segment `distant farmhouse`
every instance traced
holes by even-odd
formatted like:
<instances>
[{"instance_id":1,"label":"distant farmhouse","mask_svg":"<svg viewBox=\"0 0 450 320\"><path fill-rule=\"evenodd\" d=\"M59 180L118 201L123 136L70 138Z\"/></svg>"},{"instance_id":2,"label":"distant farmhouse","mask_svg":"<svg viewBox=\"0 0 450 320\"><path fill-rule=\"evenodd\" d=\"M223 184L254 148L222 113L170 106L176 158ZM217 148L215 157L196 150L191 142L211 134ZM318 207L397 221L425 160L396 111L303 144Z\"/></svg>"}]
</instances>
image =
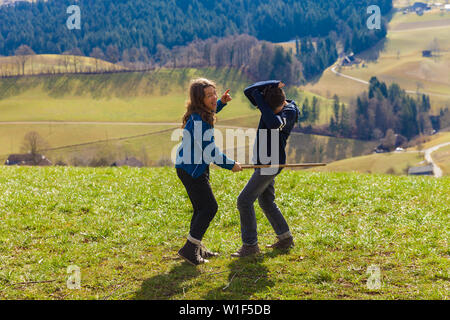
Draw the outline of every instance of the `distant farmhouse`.
<instances>
[{"instance_id":1,"label":"distant farmhouse","mask_svg":"<svg viewBox=\"0 0 450 320\"><path fill-rule=\"evenodd\" d=\"M423 51L422 52L422 56L425 57L432 57L432 51L430 50L425 50Z\"/></svg>"},{"instance_id":2,"label":"distant farmhouse","mask_svg":"<svg viewBox=\"0 0 450 320\"><path fill-rule=\"evenodd\" d=\"M433 176L434 175L433 166L431 165L426 165L428 166L416 167L412 167L408 169L408 175L429 175Z\"/></svg>"},{"instance_id":3,"label":"distant farmhouse","mask_svg":"<svg viewBox=\"0 0 450 320\"><path fill-rule=\"evenodd\" d=\"M343 57L341 65L344 66L350 66L355 64L359 64L361 63L361 59L356 58L353 53L350 54Z\"/></svg>"},{"instance_id":4,"label":"distant farmhouse","mask_svg":"<svg viewBox=\"0 0 450 320\"><path fill-rule=\"evenodd\" d=\"M53 163L44 156L39 154L35 155L31 154L11 154L5 162L5 165L9 165L30 166L49 166Z\"/></svg>"},{"instance_id":5,"label":"distant farmhouse","mask_svg":"<svg viewBox=\"0 0 450 320\"><path fill-rule=\"evenodd\" d=\"M403 13L405 14L410 12L414 12L418 14L418 15L422 15L424 11L432 10L431 9L431 7L426 3L420 2L416 2L411 6L407 7L403 9Z\"/></svg>"}]
</instances>

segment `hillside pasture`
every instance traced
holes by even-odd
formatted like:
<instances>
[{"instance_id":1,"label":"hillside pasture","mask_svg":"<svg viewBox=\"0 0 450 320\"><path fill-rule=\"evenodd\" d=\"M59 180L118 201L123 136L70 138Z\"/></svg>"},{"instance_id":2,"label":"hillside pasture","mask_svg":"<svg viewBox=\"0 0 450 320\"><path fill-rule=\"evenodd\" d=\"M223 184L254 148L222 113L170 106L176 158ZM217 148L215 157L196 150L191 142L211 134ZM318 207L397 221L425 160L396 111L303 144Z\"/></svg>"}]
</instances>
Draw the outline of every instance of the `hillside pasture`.
<instances>
[{"instance_id":1,"label":"hillside pasture","mask_svg":"<svg viewBox=\"0 0 450 320\"><path fill-rule=\"evenodd\" d=\"M78 73L123 71L127 69L122 66L99 59L83 56L48 54L40 54L38 55L31 55L19 57L17 56L12 56L0 57L0 76L20 76L27 75L50 74Z\"/></svg>"},{"instance_id":2,"label":"hillside pasture","mask_svg":"<svg viewBox=\"0 0 450 320\"><path fill-rule=\"evenodd\" d=\"M62 157L61 151L75 148L75 146L81 147L96 144L96 141L108 144L123 138L144 135L150 135L154 136L157 132L163 131L176 126L169 126L157 125L153 126L147 125L132 125L104 124L100 123L94 124L60 124L51 123L47 124L4 124L0 125L0 162L4 162L8 154L21 153L23 141L25 134L31 131L37 132L49 145L42 152L55 163L58 159L68 161L70 157Z\"/></svg>"},{"instance_id":3,"label":"hillside pasture","mask_svg":"<svg viewBox=\"0 0 450 320\"><path fill-rule=\"evenodd\" d=\"M336 70L346 75L367 81L373 76L388 83L396 82L404 89L414 92L429 93L433 111L436 115L441 108L450 107L450 79L449 75L450 65L450 14L442 14L438 12L428 13L420 17L415 14L404 15L398 11L390 23L390 28L385 42L377 45L382 47L379 57L375 60L370 57L380 48L376 48L360 54L364 61L364 65L345 67ZM335 74L328 68L318 82L304 86L304 90L325 96L337 94L346 102L350 102L357 94L367 90L367 85ZM422 50L430 50L434 48L439 48L439 52L435 52L435 57L429 58L422 56Z\"/></svg>"},{"instance_id":4,"label":"hillside pasture","mask_svg":"<svg viewBox=\"0 0 450 320\"><path fill-rule=\"evenodd\" d=\"M409 153L403 152L398 153L394 152L393 153L373 154L357 157L341 160L330 163L325 168L319 168L309 169L310 171L323 172L351 172L366 173L383 174L406 175L409 167L422 165L423 161L423 155L418 152Z\"/></svg>"},{"instance_id":5,"label":"hillside pasture","mask_svg":"<svg viewBox=\"0 0 450 320\"><path fill-rule=\"evenodd\" d=\"M77 157L88 158L109 149L112 154L117 146L117 154L123 155L122 150L130 150L141 158L147 158L149 163L154 164L168 158L172 147L169 131L153 134L143 137L133 137L156 131L172 129L181 126L181 118L185 111L189 81L197 77L204 77L216 80L219 96L230 87L233 100L218 116L217 125L223 128L257 128L261 112L251 105L243 93L243 89L251 83L241 72L231 69L159 69L154 71L110 74L37 76L0 79L0 161L4 162L8 154L19 152L24 135L30 131L37 131L48 143L51 149L44 152L52 161L63 160L67 163ZM331 113L331 100L292 87L286 89L287 97L296 101L300 108L306 97L311 105L314 95L319 99L320 116L319 123L326 123Z\"/></svg>"},{"instance_id":6,"label":"hillside pasture","mask_svg":"<svg viewBox=\"0 0 450 320\"><path fill-rule=\"evenodd\" d=\"M443 172L444 175L450 175L450 146L446 146L432 153L431 155L436 164L438 165Z\"/></svg>"},{"instance_id":7,"label":"hillside pasture","mask_svg":"<svg viewBox=\"0 0 450 320\"><path fill-rule=\"evenodd\" d=\"M161 69L151 72L145 72L87 75L69 75L0 79L0 113L3 121L114 121L137 122L165 122L180 121L181 117L185 111L185 103L187 99L187 88L191 79L197 77L207 77L217 81L219 95L229 88L235 100L220 115L223 119L252 115L258 112L250 107L242 92L243 88L250 83L238 71L228 70L216 70L208 69L202 70L186 69L178 70Z\"/></svg>"},{"instance_id":8,"label":"hillside pasture","mask_svg":"<svg viewBox=\"0 0 450 320\"><path fill-rule=\"evenodd\" d=\"M348 156L344 159L328 163L326 167L312 168L307 170L317 172L351 172L368 173L383 174L406 175L409 167L426 165L424 158L423 151L438 145L450 142L450 132L440 132L431 136L422 136L410 142L416 146L408 148L403 151L377 154L375 153L358 156ZM450 154L446 151L449 147L443 147L431 155L433 159L442 170L444 175L450 175L450 171L448 165L450 161ZM336 148L338 151L342 148Z\"/></svg>"},{"instance_id":9,"label":"hillside pasture","mask_svg":"<svg viewBox=\"0 0 450 320\"><path fill-rule=\"evenodd\" d=\"M255 257L236 260L229 256L241 245L236 198L250 176L250 170L235 175L226 170L211 170L211 184L219 204L219 211L204 238L204 243L211 249L222 254L205 265L194 267L177 258L176 251L185 243L192 211L188 197L173 168L107 168L5 168L0 169L0 252L0 299L113 299L189 299L294 299L448 299L448 260L450 255L448 241L450 180L446 177L439 179L427 177L399 177L388 175L345 173L316 173L285 170L276 178L277 202L286 217L294 236L295 246L288 254L263 248L275 240L273 230L260 209L256 206L259 240L263 253ZM75 290L67 288L67 268L74 265L80 268L82 288ZM380 269L379 287L369 287L369 267Z\"/></svg>"}]
</instances>

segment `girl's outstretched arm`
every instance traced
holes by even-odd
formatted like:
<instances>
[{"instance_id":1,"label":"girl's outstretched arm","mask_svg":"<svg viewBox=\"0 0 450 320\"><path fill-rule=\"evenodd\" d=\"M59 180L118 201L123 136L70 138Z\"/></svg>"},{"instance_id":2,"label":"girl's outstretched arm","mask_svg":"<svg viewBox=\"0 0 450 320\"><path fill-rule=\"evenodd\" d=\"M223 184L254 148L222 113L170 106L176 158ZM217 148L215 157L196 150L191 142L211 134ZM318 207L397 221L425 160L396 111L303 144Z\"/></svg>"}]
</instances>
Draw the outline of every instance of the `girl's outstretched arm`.
<instances>
[{"instance_id":1,"label":"girl's outstretched arm","mask_svg":"<svg viewBox=\"0 0 450 320\"><path fill-rule=\"evenodd\" d=\"M217 102L217 104L216 113L220 112L226 105L226 104L232 100L232 98L230 94L229 95L230 89L228 89Z\"/></svg>"}]
</instances>

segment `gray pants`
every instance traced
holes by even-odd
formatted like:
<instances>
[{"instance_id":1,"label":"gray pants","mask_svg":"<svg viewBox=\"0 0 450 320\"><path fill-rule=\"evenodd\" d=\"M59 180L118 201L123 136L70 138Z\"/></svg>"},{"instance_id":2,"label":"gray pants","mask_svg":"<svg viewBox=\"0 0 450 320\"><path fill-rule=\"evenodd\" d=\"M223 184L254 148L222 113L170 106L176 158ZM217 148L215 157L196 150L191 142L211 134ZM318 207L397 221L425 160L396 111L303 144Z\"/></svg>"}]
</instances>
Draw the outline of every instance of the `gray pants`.
<instances>
[{"instance_id":1,"label":"gray pants","mask_svg":"<svg viewBox=\"0 0 450 320\"><path fill-rule=\"evenodd\" d=\"M253 205L257 198L261 208L268 219L276 234L280 240L284 239L291 236L288 225L279 209L275 203L275 191L274 187L276 174L274 175L261 175L261 169L255 169L255 171L250 179L240 194L237 201L237 207L240 213L241 233L243 244L248 245L254 245L258 243L257 238L257 225L255 211Z\"/></svg>"}]
</instances>

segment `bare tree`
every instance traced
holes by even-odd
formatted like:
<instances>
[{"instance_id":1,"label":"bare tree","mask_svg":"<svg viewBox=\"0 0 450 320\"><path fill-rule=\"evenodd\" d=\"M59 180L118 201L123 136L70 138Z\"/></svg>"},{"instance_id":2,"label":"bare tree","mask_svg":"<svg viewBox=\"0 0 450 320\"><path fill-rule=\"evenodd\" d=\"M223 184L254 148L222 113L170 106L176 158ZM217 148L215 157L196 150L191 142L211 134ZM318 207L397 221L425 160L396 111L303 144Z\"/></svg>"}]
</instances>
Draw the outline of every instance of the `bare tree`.
<instances>
[{"instance_id":1,"label":"bare tree","mask_svg":"<svg viewBox=\"0 0 450 320\"><path fill-rule=\"evenodd\" d=\"M149 52L147 47L140 47L138 51L139 53L138 61L142 64L143 68L144 68L148 67L151 63L151 56Z\"/></svg>"},{"instance_id":2,"label":"bare tree","mask_svg":"<svg viewBox=\"0 0 450 320\"><path fill-rule=\"evenodd\" d=\"M106 50L106 54L108 61L112 62L113 63L117 63L119 59L120 55L118 47L115 45L109 45Z\"/></svg>"},{"instance_id":3,"label":"bare tree","mask_svg":"<svg viewBox=\"0 0 450 320\"><path fill-rule=\"evenodd\" d=\"M131 61L130 54L128 49L125 49L122 54L122 57L120 62L118 63L120 64L127 68L131 67L130 66Z\"/></svg>"},{"instance_id":4,"label":"bare tree","mask_svg":"<svg viewBox=\"0 0 450 320\"><path fill-rule=\"evenodd\" d=\"M83 52L78 48L73 48L70 52L72 56L73 66L74 64L75 73L80 72L82 71L80 66L81 64L81 56L84 56Z\"/></svg>"},{"instance_id":5,"label":"bare tree","mask_svg":"<svg viewBox=\"0 0 450 320\"><path fill-rule=\"evenodd\" d=\"M157 50L155 56L156 60L159 65L160 69L163 66L169 61L170 57L170 51L168 48L161 44L157 44L156 49Z\"/></svg>"},{"instance_id":6,"label":"bare tree","mask_svg":"<svg viewBox=\"0 0 450 320\"><path fill-rule=\"evenodd\" d=\"M416 81L416 94L419 96L421 94L421 90L424 89L424 86L422 82L418 81L417 83Z\"/></svg>"},{"instance_id":7,"label":"bare tree","mask_svg":"<svg viewBox=\"0 0 450 320\"><path fill-rule=\"evenodd\" d=\"M91 51L90 56L90 57L95 58L95 71L98 72L99 70L98 71L99 60L105 60L105 56L103 52L100 48L96 47Z\"/></svg>"},{"instance_id":8,"label":"bare tree","mask_svg":"<svg viewBox=\"0 0 450 320\"><path fill-rule=\"evenodd\" d=\"M65 72L67 73L69 72L69 68L71 63L71 56L70 58L71 53L70 51L66 51L62 53L63 59L62 57L62 62L65 68Z\"/></svg>"},{"instance_id":9,"label":"bare tree","mask_svg":"<svg viewBox=\"0 0 450 320\"><path fill-rule=\"evenodd\" d=\"M15 50L15 54L17 61L19 65L19 70L21 67L22 71L22 75L25 75L25 66L26 62L30 59L32 55L35 55L35 53L29 46L25 45L21 45Z\"/></svg>"},{"instance_id":10,"label":"bare tree","mask_svg":"<svg viewBox=\"0 0 450 320\"><path fill-rule=\"evenodd\" d=\"M428 45L430 51L432 51L435 62L440 56L440 47L439 42L437 38L434 38L432 42Z\"/></svg>"},{"instance_id":11,"label":"bare tree","mask_svg":"<svg viewBox=\"0 0 450 320\"><path fill-rule=\"evenodd\" d=\"M138 62L140 57L140 53L138 49L136 47L132 47L129 51L129 61L133 63L134 63Z\"/></svg>"},{"instance_id":12,"label":"bare tree","mask_svg":"<svg viewBox=\"0 0 450 320\"><path fill-rule=\"evenodd\" d=\"M38 159L39 153L45 149L47 149L49 146L46 140L39 135L40 134L34 131L32 131L25 134L23 142L22 141L21 151L33 155L33 157L37 162L41 159Z\"/></svg>"},{"instance_id":13,"label":"bare tree","mask_svg":"<svg viewBox=\"0 0 450 320\"><path fill-rule=\"evenodd\" d=\"M393 130L392 129L388 129L384 138L383 140L382 138L382 143L384 147L390 150L392 150L395 148L396 144L396 136Z\"/></svg>"}]
</instances>

